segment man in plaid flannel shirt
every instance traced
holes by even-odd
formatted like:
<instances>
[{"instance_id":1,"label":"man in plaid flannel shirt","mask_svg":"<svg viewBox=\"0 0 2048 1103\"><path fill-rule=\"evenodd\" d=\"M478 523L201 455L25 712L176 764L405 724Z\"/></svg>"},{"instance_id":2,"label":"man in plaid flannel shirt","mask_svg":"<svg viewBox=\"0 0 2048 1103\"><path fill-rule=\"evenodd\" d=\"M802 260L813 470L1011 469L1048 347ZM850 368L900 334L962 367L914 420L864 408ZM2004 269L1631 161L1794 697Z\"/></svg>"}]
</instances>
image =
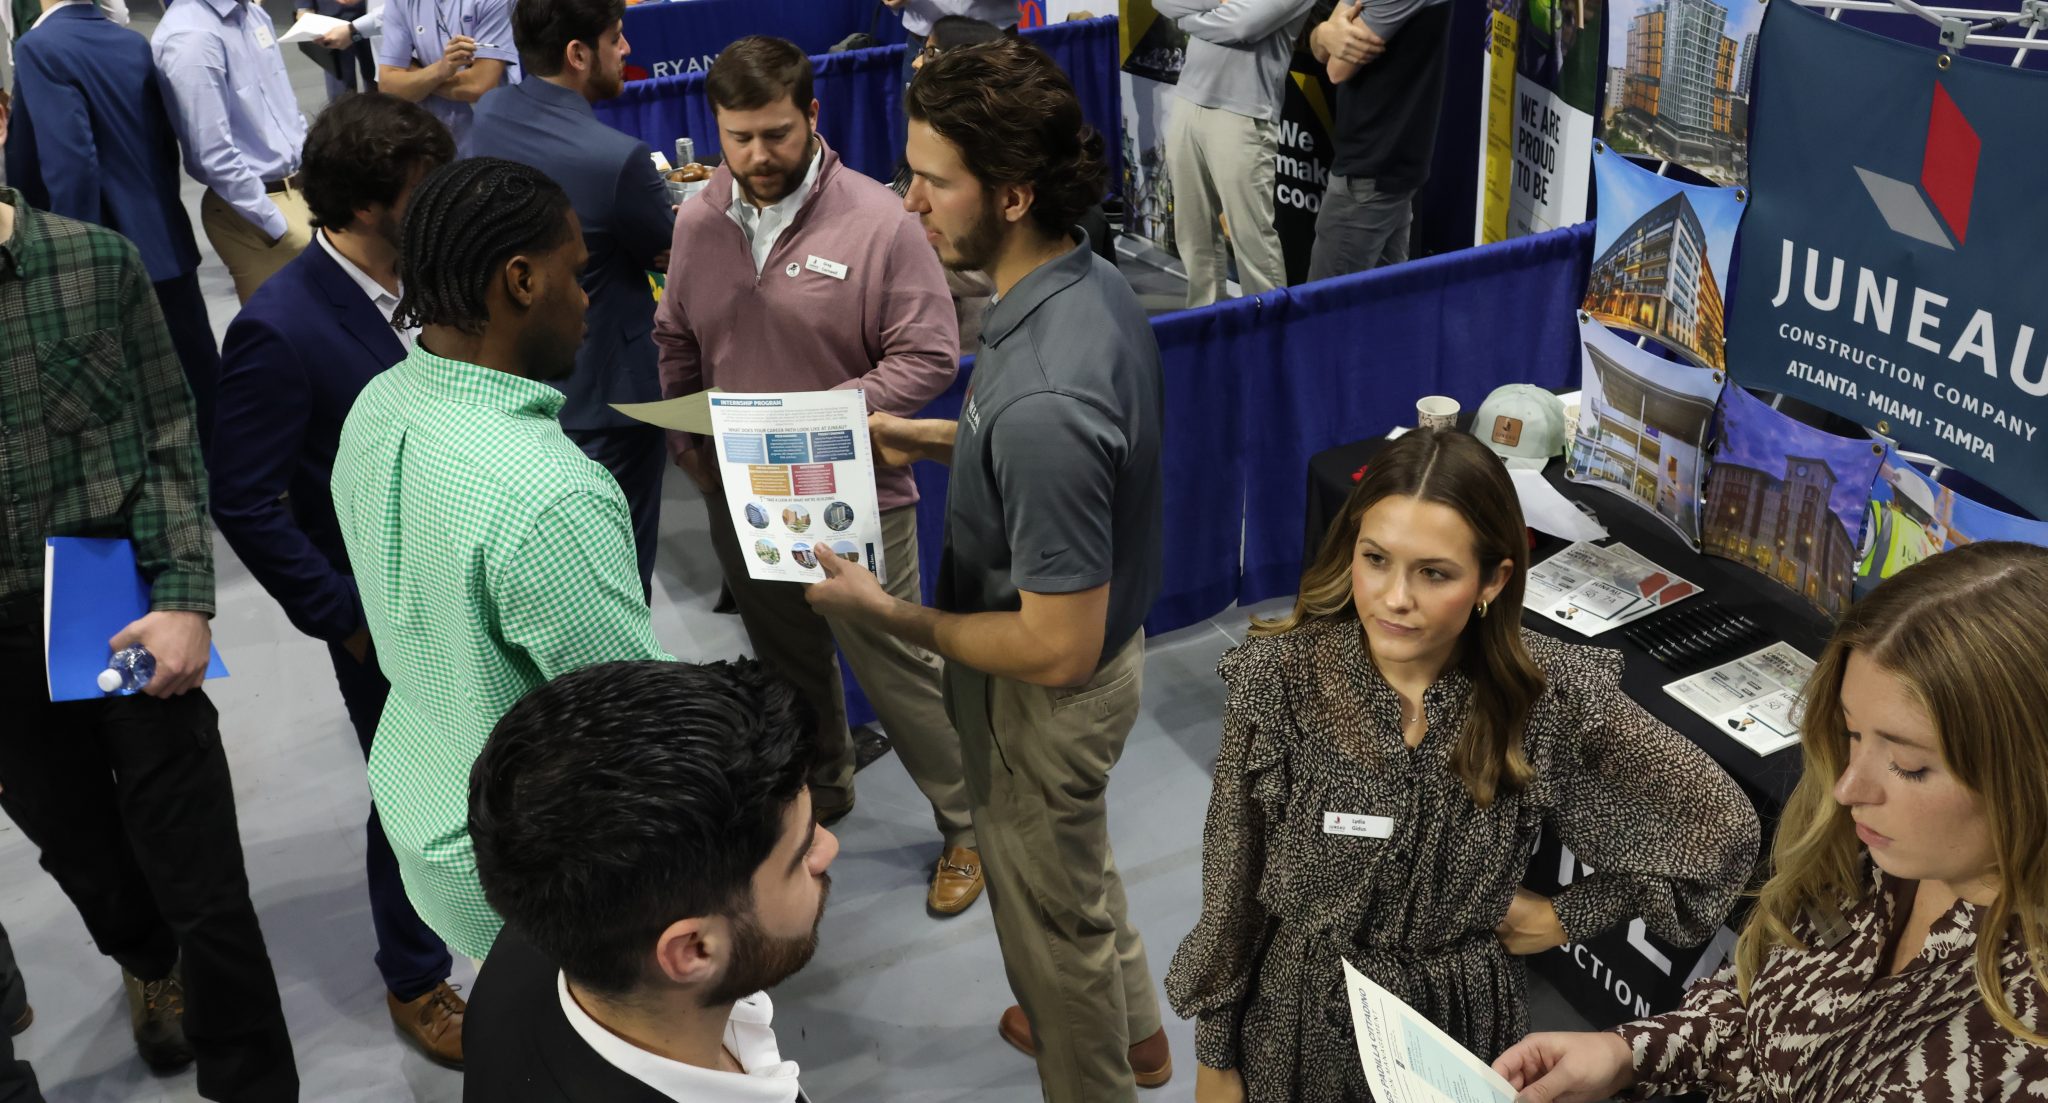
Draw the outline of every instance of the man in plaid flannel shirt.
<instances>
[{"instance_id":1,"label":"man in plaid flannel shirt","mask_svg":"<svg viewBox=\"0 0 2048 1103\"><path fill-rule=\"evenodd\" d=\"M138 1048L158 1070L196 1061L201 1096L242 1101L297 1100L298 1079L274 976L247 887L230 777L214 708L200 687L207 663L215 584L193 401L136 247L112 231L33 210L11 189L0 187L0 517L0 807L39 849L41 863L73 901L97 947L122 966ZM108 642L111 649L142 643L157 659L156 674L140 695L56 704L48 700L42 627L44 539L56 535L126 538L151 586L151 610ZM28 1073L21 1067L0 1068L0 1089Z\"/></svg>"}]
</instances>

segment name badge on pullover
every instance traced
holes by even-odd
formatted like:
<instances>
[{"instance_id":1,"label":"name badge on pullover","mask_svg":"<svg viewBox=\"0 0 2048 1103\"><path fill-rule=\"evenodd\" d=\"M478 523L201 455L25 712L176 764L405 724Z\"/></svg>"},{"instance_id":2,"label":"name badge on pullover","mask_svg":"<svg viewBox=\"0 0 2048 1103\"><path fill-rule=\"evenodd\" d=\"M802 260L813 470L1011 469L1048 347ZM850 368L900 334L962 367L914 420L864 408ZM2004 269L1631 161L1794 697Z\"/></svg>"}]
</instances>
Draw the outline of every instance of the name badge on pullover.
<instances>
[{"instance_id":1,"label":"name badge on pullover","mask_svg":"<svg viewBox=\"0 0 2048 1103\"><path fill-rule=\"evenodd\" d=\"M1395 821L1388 817L1325 811L1323 822L1324 834L1380 839L1390 838L1394 829Z\"/></svg>"},{"instance_id":2,"label":"name badge on pullover","mask_svg":"<svg viewBox=\"0 0 2048 1103\"><path fill-rule=\"evenodd\" d=\"M848 267L841 263L829 260L813 255L808 255L805 264L806 269L815 272L840 280L844 280L848 273Z\"/></svg>"}]
</instances>

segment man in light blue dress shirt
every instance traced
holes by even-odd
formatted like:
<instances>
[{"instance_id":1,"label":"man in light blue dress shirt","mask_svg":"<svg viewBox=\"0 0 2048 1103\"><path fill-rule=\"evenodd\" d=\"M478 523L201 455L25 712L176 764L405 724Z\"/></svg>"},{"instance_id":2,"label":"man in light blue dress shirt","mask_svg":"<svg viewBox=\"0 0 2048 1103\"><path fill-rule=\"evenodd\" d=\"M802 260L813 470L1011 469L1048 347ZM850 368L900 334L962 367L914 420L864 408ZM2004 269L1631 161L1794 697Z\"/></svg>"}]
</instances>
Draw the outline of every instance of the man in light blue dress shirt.
<instances>
[{"instance_id":1,"label":"man in light blue dress shirt","mask_svg":"<svg viewBox=\"0 0 2048 1103\"><path fill-rule=\"evenodd\" d=\"M231 272L239 299L245 303L264 280L296 256L310 241L309 212L295 180L308 124L301 114L269 16L251 0L175 0L168 8L151 43L159 77L190 175L209 189L201 204L203 231Z\"/></svg>"},{"instance_id":2,"label":"man in light blue dress shirt","mask_svg":"<svg viewBox=\"0 0 2048 1103\"><path fill-rule=\"evenodd\" d=\"M459 146L463 143L472 121L472 105L488 92L504 84L519 82L521 75L511 24L511 0L390 0L381 11L381 36L377 45L379 91L422 105L449 127Z\"/></svg>"}]
</instances>

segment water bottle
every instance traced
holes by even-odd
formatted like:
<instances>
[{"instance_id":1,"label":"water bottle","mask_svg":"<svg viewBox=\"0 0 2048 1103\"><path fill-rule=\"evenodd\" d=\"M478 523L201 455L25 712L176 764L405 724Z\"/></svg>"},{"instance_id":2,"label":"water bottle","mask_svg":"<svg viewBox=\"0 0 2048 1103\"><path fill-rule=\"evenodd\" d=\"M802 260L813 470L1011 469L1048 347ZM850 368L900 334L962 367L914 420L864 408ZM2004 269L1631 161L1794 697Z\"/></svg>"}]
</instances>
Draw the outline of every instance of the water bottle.
<instances>
[{"instance_id":1,"label":"water bottle","mask_svg":"<svg viewBox=\"0 0 2048 1103\"><path fill-rule=\"evenodd\" d=\"M97 684L101 691L108 694L131 695L143 689L153 677L156 661L149 651L140 644L135 644L116 652L109 661L108 668L98 675Z\"/></svg>"}]
</instances>

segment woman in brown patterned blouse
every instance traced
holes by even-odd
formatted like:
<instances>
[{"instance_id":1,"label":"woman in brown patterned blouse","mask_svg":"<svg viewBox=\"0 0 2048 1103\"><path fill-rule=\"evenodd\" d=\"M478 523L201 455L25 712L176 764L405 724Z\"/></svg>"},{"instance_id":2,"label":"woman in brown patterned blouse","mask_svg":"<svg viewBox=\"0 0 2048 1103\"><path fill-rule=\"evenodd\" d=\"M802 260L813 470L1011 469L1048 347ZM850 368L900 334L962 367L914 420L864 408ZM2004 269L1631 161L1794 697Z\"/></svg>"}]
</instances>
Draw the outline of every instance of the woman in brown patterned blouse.
<instances>
[{"instance_id":1,"label":"woman in brown patterned blouse","mask_svg":"<svg viewBox=\"0 0 2048 1103\"><path fill-rule=\"evenodd\" d=\"M2048 644L2048 548L1985 542L1935 555L1882 584L1841 623L1805 690L1804 773L1775 838L1773 877L1762 891L1731 968L1694 986L1681 1010L1601 1034L1538 1034L1506 1053L1495 1065L1533 1103L1577 1103L1627 1091L1634 1097L1696 1091L1725 1101L1882 1101L1888 1103L2048 1100Z\"/></svg>"},{"instance_id":2,"label":"woman in brown patterned blouse","mask_svg":"<svg viewBox=\"0 0 2048 1103\"><path fill-rule=\"evenodd\" d=\"M1166 984L1176 1012L1197 1018L1198 1103L1331 1103L1368 1100L1347 1009L1340 961L1347 959L1475 1051L1492 1058L1526 1032L1525 974L1518 958L1641 916L1658 935L1683 945L1702 942L1721 922L1755 861L1759 827L1748 799L1703 752L1647 715L1622 692L1617 653L1559 643L1519 627L1528 549L1516 496L1501 461L1468 433L1411 432L1380 450L1307 573L1292 615L1261 625L1220 664L1229 694L1205 835L1202 916L1175 956ZM1519 889L1538 835L1548 826L1596 872L1548 900Z\"/></svg>"}]
</instances>

